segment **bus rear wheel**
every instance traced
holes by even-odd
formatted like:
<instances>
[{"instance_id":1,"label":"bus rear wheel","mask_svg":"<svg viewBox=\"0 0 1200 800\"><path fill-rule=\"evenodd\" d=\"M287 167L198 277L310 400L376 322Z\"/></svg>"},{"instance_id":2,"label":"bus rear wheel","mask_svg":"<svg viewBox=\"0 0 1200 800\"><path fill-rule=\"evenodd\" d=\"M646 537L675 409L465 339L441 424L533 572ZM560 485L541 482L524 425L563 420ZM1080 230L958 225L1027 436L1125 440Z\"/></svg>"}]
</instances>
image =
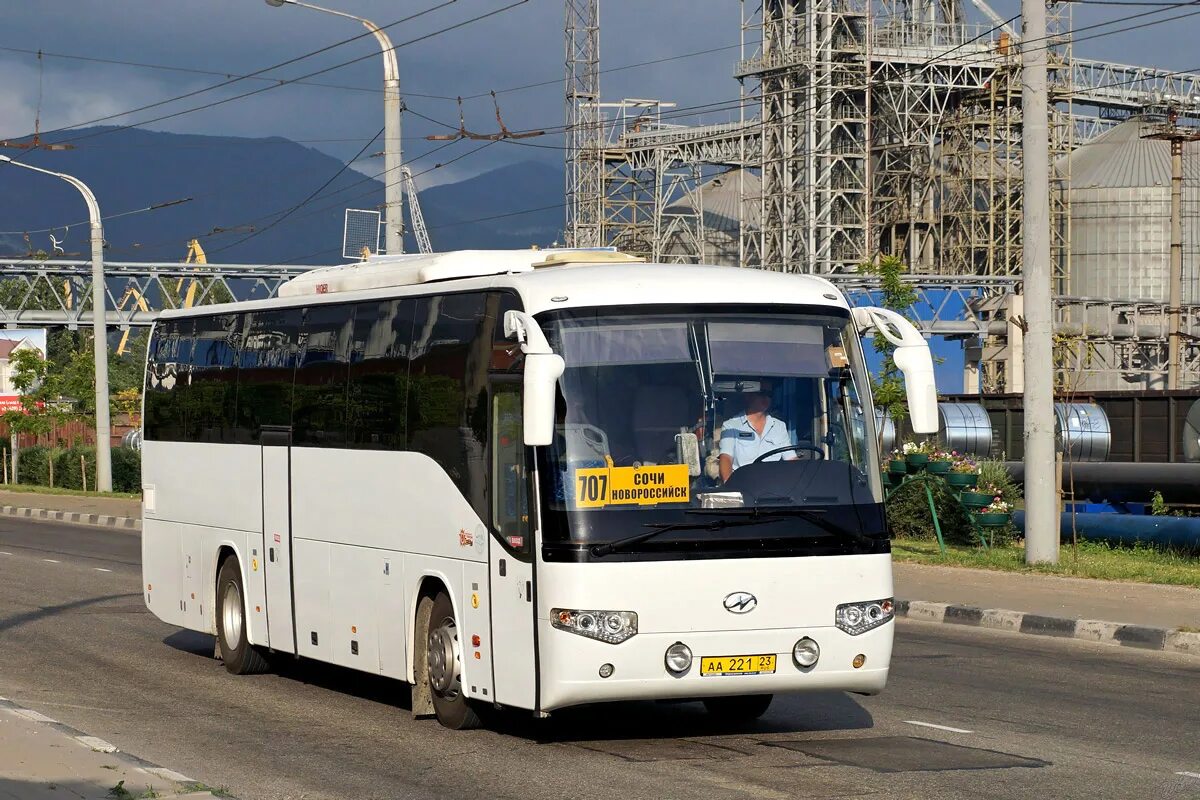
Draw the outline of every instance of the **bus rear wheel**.
<instances>
[{"instance_id":1,"label":"bus rear wheel","mask_svg":"<svg viewBox=\"0 0 1200 800\"><path fill-rule=\"evenodd\" d=\"M462 670L462 650L458 628L450 598L443 592L439 592L434 599L428 630L427 643L427 670L430 692L438 721L445 727L456 730L463 730L479 727L481 720L463 692L461 680Z\"/></svg>"},{"instance_id":2,"label":"bus rear wheel","mask_svg":"<svg viewBox=\"0 0 1200 800\"><path fill-rule=\"evenodd\" d=\"M773 699L773 695L755 695L707 698L703 702L709 714L723 721L744 723L753 721L761 717L767 710Z\"/></svg>"},{"instance_id":3,"label":"bus rear wheel","mask_svg":"<svg viewBox=\"0 0 1200 800\"><path fill-rule=\"evenodd\" d=\"M221 656L227 671L239 675L261 673L269 670L269 665L263 654L249 643L247 635L245 595L239 564L235 556L224 559L218 574L216 597L216 606L218 641Z\"/></svg>"}]
</instances>

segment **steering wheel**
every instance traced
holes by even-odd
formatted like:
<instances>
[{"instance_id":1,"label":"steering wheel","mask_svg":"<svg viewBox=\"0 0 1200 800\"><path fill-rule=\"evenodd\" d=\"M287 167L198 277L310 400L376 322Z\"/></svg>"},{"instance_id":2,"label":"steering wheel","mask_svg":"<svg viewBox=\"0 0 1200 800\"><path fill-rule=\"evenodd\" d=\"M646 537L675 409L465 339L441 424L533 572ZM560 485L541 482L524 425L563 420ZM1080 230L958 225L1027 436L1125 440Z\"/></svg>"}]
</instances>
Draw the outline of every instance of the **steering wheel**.
<instances>
[{"instance_id":1,"label":"steering wheel","mask_svg":"<svg viewBox=\"0 0 1200 800\"><path fill-rule=\"evenodd\" d=\"M795 444L770 450L756 458L753 463L758 463L762 462L769 457L776 454L798 450L808 450L817 453L818 460L824 459L824 452L819 447L807 444Z\"/></svg>"}]
</instances>

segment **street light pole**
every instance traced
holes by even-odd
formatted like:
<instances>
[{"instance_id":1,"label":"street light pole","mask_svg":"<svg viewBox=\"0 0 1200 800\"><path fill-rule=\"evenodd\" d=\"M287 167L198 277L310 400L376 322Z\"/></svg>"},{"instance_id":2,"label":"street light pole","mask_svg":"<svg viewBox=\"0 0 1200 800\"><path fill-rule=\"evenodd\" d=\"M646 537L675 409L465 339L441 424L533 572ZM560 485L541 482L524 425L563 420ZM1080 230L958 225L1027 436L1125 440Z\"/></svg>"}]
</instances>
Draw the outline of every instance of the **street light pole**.
<instances>
[{"instance_id":1,"label":"street light pole","mask_svg":"<svg viewBox=\"0 0 1200 800\"><path fill-rule=\"evenodd\" d=\"M96 485L99 492L112 492L111 451L111 426L109 402L108 369L108 350L106 320L106 292L103 262L103 231L99 206L93 193L83 182L72 176L39 168L22 162L13 161L9 156L0 155L0 162L59 178L71 184L83 195L89 211L92 255L92 295L95 375L95 430L97 451L96 456Z\"/></svg>"},{"instance_id":2,"label":"street light pole","mask_svg":"<svg viewBox=\"0 0 1200 800\"><path fill-rule=\"evenodd\" d=\"M385 124L384 128L385 244L387 254L403 254L403 184L400 170L402 162L401 121L401 99L397 57L394 46L386 33L371 21L355 15L322 7L298 0L265 0L272 8L293 5L354 20L364 25L375 37L381 48L384 61L384 102Z\"/></svg>"}]
</instances>

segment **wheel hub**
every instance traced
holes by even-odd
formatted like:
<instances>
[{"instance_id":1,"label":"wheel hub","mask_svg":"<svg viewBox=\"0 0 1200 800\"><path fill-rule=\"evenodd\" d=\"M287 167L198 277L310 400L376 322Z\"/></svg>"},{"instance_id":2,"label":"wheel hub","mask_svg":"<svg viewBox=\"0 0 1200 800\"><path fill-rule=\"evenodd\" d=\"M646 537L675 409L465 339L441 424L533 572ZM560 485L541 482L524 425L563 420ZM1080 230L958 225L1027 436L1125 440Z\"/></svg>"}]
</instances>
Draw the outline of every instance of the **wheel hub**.
<instances>
[{"instance_id":1,"label":"wheel hub","mask_svg":"<svg viewBox=\"0 0 1200 800\"><path fill-rule=\"evenodd\" d=\"M242 599L239 590L235 582L231 581L226 584L222 597L222 630L226 642L231 649L238 646L241 639L243 623L243 612Z\"/></svg>"},{"instance_id":2,"label":"wheel hub","mask_svg":"<svg viewBox=\"0 0 1200 800\"><path fill-rule=\"evenodd\" d=\"M447 618L431 629L428 640L427 655L428 670L431 686L441 697L456 697L460 688L460 664L457 629L453 618Z\"/></svg>"}]
</instances>

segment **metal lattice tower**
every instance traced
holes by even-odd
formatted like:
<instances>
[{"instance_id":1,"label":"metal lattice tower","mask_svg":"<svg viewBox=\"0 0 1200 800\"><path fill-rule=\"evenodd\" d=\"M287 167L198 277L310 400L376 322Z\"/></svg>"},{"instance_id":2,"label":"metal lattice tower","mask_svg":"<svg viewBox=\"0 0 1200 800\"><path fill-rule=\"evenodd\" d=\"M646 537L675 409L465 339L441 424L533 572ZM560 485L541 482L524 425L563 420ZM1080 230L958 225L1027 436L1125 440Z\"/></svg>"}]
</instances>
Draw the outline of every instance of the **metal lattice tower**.
<instances>
[{"instance_id":1,"label":"metal lattice tower","mask_svg":"<svg viewBox=\"0 0 1200 800\"><path fill-rule=\"evenodd\" d=\"M570 246L599 246L602 242L601 219L601 167L599 159L599 146L601 135L599 101L599 0L566 0L565 30L566 56L565 112L566 238Z\"/></svg>"},{"instance_id":2,"label":"metal lattice tower","mask_svg":"<svg viewBox=\"0 0 1200 800\"><path fill-rule=\"evenodd\" d=\"M749 4L742 2L742 50L751 42L756 51L739 63L736 75L759 101L761 117L761 194L758 200L760 229L747 233L758 242L743 242L742 251L758 253L761 267L774 270L815 273L851 271L868 255L870 192L868 72L870 41L870 8L867 0L771 0Z\"/></svg>"}]
</instances>

